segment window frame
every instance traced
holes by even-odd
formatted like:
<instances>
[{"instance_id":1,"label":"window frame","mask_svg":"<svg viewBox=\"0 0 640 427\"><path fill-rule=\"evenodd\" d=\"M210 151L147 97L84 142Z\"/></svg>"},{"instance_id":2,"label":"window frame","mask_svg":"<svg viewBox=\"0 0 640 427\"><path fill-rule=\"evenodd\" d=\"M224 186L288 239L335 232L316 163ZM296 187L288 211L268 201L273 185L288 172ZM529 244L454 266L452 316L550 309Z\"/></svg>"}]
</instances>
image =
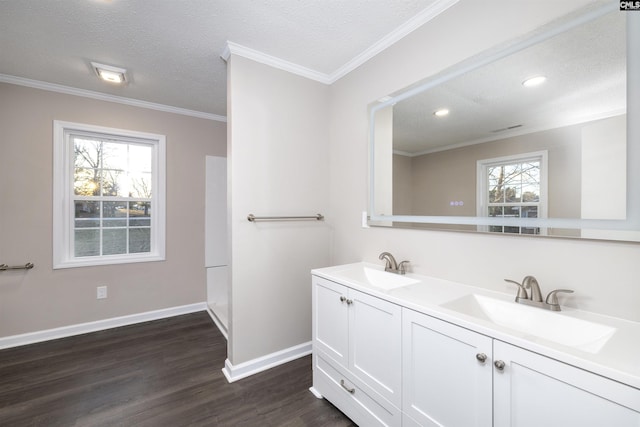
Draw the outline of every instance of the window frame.
<instances>
[{"instance_id":1,"label":"window frame","mask_svg":"<svg viewBox=\"0 0 640 427\"><path fill-rule=\"evenodd\" d=\"M55 120L53 124L53 156L53 269L145 262L165 260L166 222L166 139L164 135ZM74 172L73 143L70 137L73 133L90 135L100 138L107 138L118 141L147 145L152 146L152 187L150 229L150 252L78 257L74 255L73 237L75 212L74 205Z\"/></svg>"},{"instance_id":2,"label":"window frame","mask_svg":"<svg viewBox=\"0 0 640 427\"><path fill-rule=\"evenodd\" d=\"M488 206L489 208L489 188L488 175L487 171L489 167L536 161L540 161L540 190L539 201L537 202L538 212L537 218L548 218L548 150L540 150L542 151L531 152L514 155L478 160L477 163L477 209L476 213L478 217L489 217ZM532 227L523 227L518 225L519 233L504 232L504 227L512 227L503 225L503 231L491 231L491 225L478 225L478 231L505 234L540 235L547 235L547 228L543 227L538 227L539 233L522 233L522 229ZM535 205L532 203L513 203L512 205L521 207Z\"/></svg>"}]
</instances>

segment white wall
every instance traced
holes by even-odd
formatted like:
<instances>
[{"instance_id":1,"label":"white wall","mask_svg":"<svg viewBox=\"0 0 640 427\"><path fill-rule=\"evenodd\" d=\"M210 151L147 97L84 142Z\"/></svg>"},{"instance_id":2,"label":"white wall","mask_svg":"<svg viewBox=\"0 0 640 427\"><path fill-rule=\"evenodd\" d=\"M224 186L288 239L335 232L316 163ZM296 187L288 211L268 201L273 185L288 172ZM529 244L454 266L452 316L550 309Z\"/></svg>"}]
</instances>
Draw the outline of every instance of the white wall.
<instances>
[{"instance_id":1,"label":"white wall","mask_svg":"<svg viewBox=\"0 0 640 427\"><path fill-rule=\"evenodd\" d=\"M231 238L231 287L228 359L234 365L311 341L311 291L309 270L329 264L330 231L327 222L247 222L247 215L265 216L326 214L328 207L328 86L237 56L232 55L228 63L228 141L230 213L228 219Z\"/></svg>"},{"instance_id":2,"label":"white wall","mask_svg":"<svg viewBox=\"0 0 640 427\"><path fill-rule=\"evenodd\" d=\"M444 13L400 41L331 86L330 109L331 138L330 143L330 180L331 214L334 237L332 243L332 262L338 264L363 260L377 263L380 251L392 251L398 258L411 260L413 271L515 294L515 290L503 282L503 278L521 279L531 273L538 278L544 291L559 288L573 288L577 293L562 299L563 304L640 321L640 285L640 245L628 243L501 236L432 231L377 228L363 229L361 225L361 212L367 208L367 169L368 149L367 104L495 45L524 34L543 23L587 4L587 0L567 2L530 0L515 1L509 0L462 0Z\"/></svg>"}]
</instances>

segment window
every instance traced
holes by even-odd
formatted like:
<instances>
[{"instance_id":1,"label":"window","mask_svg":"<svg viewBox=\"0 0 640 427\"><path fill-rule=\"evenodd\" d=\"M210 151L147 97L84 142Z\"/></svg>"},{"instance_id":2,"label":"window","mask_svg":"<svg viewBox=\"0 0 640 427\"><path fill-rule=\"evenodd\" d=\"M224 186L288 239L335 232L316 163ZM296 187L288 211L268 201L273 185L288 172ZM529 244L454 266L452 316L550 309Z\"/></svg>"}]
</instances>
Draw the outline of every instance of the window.
<instances>
[{"instance_id":1,"label":"window","mask_svg":"<svg viewBox=\"0 0 640 427\"><path fill-rule=\"evenodd\" d=\"M546 218L546 195L547 153L545 151L501 158L482 160L478 162L478 216L509 218ZM544 234L545 230L538 227L529 227L494 225L483 226L483 231L522 234Z\"/></svg>"},{"instance_id":2,"label":"window","mask_svg":"<svg viewBox=\"0 0 640 427\"><path fill-rule=\"evenodd\" d=\"M162 260L164 256L164 192L165 136L65 122L54 121L54 205L53 209L54 249L54 268L58 268Z\"/></svg>"}]
</instances>

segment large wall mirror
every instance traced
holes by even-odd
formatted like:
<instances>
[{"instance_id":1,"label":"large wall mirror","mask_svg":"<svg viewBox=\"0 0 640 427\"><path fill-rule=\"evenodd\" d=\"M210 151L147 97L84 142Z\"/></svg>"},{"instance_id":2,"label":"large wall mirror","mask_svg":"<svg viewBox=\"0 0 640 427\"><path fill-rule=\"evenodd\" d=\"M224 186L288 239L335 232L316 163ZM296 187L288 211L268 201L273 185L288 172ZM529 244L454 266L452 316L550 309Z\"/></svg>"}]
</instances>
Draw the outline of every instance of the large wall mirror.
<instances>
[{"instance_id":1,"label":"large wall mirror","mask_svg":"<svg viewBox=\"0 0 640 427\"><path fill-rule=\"evenodd\" d=\"M618 10L613 1L584 12L572 15L551 23L525 37L479 55L375 103L370 108L370 225L433 228L501 233L640 241L640 172L640 99L640 16Z\"/></svg>"}]
</instances>

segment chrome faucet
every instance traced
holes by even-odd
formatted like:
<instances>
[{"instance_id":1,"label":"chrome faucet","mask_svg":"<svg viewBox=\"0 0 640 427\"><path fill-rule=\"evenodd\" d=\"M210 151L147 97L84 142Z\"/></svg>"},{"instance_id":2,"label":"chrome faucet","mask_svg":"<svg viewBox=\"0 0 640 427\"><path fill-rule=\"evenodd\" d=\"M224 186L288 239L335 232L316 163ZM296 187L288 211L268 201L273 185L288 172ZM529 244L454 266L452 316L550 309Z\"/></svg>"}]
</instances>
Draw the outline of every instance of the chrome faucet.
<instances>
[{"instance_id":1,"label":"chrome faucet","mask_svg":"<svg viewBox=\"0 0 640 427\"><path fill-rule=\"evenodd\" d=\"M523 284L524 288L530 291L529 300L537 302L542 302L542 297L540 288L538 282L534 276L526 276L523 280Z\"/></svg>"},{"instance_id":2,"label":"chrome faucet","mask_svg":"<svg viewBox=\"0 0 640 427\"><path fill-rule=\"evenodd\" d=\"M379 256L379 260L385 260L385 271L397 274L403 275L406 273L406 269L405 265L409 263L409 261L403 261L398 264L392 254L388 252L382 252Z\"/></svg>"},{"instance_id":3,"label":"chrome faucet","mask_svg":"<svg viewBox=\"0 0 640 427\"><path fill-rule=\"evenodd\" d=\"M557 289L550 292L543 303L540 287L537 280L532 276L526 276L521 284L513 280L507 279L503 279L507 282L515 284L518 286L518 292L514 302L555 311L561 311L561 309L557 297L557 293L562 292L569 293L573 293L573 290L565 289ZM526 291L529 290L530 294Z\"/></svg>"}]
</instances>

